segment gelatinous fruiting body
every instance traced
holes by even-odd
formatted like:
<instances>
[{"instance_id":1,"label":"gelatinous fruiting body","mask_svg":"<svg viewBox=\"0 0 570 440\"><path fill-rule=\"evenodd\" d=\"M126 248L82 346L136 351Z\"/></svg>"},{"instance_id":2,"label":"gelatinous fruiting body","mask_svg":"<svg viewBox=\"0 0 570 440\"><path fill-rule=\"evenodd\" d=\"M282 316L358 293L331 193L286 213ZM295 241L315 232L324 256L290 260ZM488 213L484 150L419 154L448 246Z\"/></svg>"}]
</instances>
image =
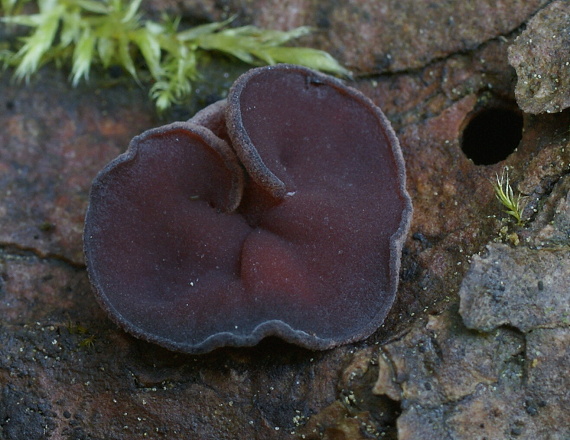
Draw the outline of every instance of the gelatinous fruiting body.
<instances>
[{"instance_id":1,"label":"gelatinous fruiting body","mask_svg":"<svg viewBox=\"0 0 570 440\"><path fill-rule=\"evenodd\" d=\"M250 346L271 335L311 349L324 349L368 337L384 320L396 295L401 249L411 218L411 202L405 188L405 169L399 145L387 119L371 101L357 91L332 78L298 66L282 65L251 70L236 81L226 100L212 105L189 120L150 130L133 139L127 151L102 170L93 183L85 226L84 242L89 275L101 304L118 324L132 334L174 350L192 353L206 352L221 346Z\"/></svg>"}]
</instances>

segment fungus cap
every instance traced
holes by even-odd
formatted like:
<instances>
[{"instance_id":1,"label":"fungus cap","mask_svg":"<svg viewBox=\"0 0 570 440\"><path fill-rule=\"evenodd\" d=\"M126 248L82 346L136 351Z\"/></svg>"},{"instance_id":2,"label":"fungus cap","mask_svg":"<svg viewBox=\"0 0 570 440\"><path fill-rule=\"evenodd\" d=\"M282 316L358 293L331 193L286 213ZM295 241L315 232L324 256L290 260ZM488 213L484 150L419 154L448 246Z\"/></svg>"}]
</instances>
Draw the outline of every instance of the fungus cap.
<instances>
[{"instance_id":1,"label":"fungus cap","mask_svg":"<svg viewBox=\"0 0 570 440\"><path fill-rule=\"evenodd\" d=\"M104 168L93 182L85 225L85 252L89 276L99 300L112 318L131 334L174 350L192 353L206 352L221 346L250 346L271 335L311 349L323 349L366 338L383 322L393 302L397 288L402 243L408 230L412 209L406 189L404 163L396 136L384 115L368 98L337 80L302 67L279 65L252 70L241 76L231 88L228 99L198 113L193 119L152 129L133 139L127 151Z\"/></svg>"}]
</instances>

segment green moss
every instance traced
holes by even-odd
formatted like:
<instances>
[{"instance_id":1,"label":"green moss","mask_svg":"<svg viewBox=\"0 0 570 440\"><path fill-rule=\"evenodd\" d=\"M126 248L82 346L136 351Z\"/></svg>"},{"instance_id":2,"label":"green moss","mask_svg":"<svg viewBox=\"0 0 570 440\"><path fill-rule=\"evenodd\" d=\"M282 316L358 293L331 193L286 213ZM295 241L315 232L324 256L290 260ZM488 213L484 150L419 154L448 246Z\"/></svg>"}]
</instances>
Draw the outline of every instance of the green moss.
<instances>
[{"instance_id":1,"label":"green moss","mask_svg":"<svg viewBox=\"0 0 570 440\"><path fill-rule=\"evenodd\" d=\"M508 170L504 169L502 174L496 176L496 181L492 183L495 194L496 197L505 208L505 212L515 218L519 226L523 224L522 216L524 208L524 204L520 194L515 196L509 181Z\"/></svg>"},{"instance_id":2,"label":"green moss","mask_svg":"<svg viewBox=\"0 0 570 440\"><path fill-rule=\"evenodd\" d=\"M187 97L192 91L193 82L200 76L200 63L206 53L218 53L230 56L252 65L283 63L298 64L334 74L349 75L348 71L327 53L316 49L297 47L284 47L285 44L310 32L310 28L302 27L287 31L280 31L261 29L253 26L231 27L232 18L222 22L207 24L179 31L180 19L165 19L158 22L143 19L139 9L142 0L37 0L37 14L13 14L26 0L1 0L4 23L23 26L29 29L29 33L21 39L15 48L0 51L0 59L7 66L15 66L15 78L28 80L45 63L54 63L58 66L71 66L70 80L74 86L88 78L92 67L98 65L105 68L116 65L121 66L138 82L143 75L153 83L149 93L158 110L162 111ZM139 59L144 60L143 67L139 67Z\"/></svg>"}]
</instances>

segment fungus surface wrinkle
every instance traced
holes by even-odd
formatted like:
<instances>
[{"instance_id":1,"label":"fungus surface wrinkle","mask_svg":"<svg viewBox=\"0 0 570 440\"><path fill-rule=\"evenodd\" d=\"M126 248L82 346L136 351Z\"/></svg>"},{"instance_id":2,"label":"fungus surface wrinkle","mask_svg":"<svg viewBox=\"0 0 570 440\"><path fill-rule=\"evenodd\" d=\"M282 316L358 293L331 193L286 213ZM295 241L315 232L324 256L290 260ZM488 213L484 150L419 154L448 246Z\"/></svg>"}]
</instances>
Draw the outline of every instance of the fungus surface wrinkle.
<instances>
[{"instance_id":1,"label":"fungus surface wrinkle","mask_svg":"<svg viewBox=\"0 0 570 440\"><path fill-rule=\"evenodd\" d=\"M190 120L152 129L133 139L128 150L103 169L93 183L85 227L85 250L89 275L100 302L115 321L131 334L175 350L199 354L224 345L251 346L270 334L311 349L324 349L367 337L382 323L396 295L401 247L410 222L411 203L405 188L404 166L398 142L386 118L370 100L339 81L298 66L280 65L252 70L238 79L226 99L199 112Z\"/></svg>"}]
</instances>

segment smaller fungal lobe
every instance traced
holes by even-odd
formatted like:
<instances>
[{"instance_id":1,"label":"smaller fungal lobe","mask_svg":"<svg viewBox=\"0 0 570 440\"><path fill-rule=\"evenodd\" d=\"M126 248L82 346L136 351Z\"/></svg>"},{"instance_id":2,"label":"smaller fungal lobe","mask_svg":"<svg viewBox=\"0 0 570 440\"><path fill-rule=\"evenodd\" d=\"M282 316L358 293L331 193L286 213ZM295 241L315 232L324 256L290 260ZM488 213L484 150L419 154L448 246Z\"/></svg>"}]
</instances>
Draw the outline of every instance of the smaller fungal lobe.
<instances>
[{"instance_id":1,"label":"smaller fungal lobe","mask_svg":"<svg viewBox=\"0 0 570 440\"><path fill-rule=\"evenodd\" d=\"M366 338L382 324L396 296L402 243L408 230L412 209L406 189L404 164L397 138L384 114L364 95L333 78L299 66L279 65L250 70L235 81L227 98L204 109L189 120L151 129L134 138L126 152L107 165L93 181L85 223L84 246L89 277L99 302L116 323L135 336L184 353L203 353L224 346L251 346L270 335L310 349L325 349Z\"/></svg>"}]
</instances>

